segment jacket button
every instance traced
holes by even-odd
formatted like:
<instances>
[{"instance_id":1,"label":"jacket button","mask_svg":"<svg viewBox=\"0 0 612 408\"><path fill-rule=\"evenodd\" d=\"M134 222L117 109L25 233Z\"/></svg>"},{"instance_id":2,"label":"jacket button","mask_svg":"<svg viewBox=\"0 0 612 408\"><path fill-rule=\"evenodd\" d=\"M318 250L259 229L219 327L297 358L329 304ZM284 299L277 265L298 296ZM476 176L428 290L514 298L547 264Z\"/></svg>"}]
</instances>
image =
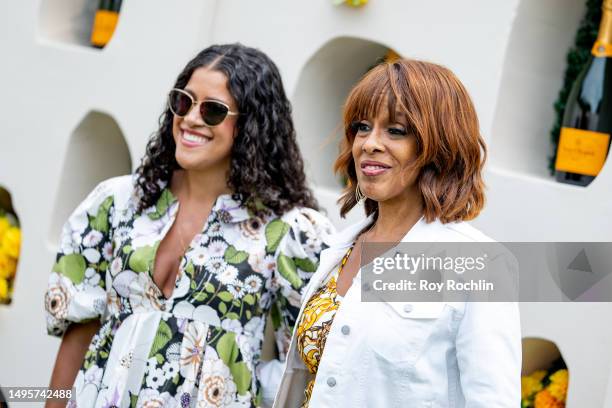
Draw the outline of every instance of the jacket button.
<instances>
[{"instance_id":1,"label":"jacket button","mask_svg":"<svg viewBox=\"0 0 612 408\"><path fill-rule=\"evenodd\" d=\"M330 377L327 379L327 383L329 387L334 387L336 385L336 381L334 377Z\"/></svg>"},{"instance_id":2,"label":"jacket button","mask_svg":"<svg viewBox=\"0 0 612 408\"><path fill-rule=\"evenodd\" d=\"M408 304L404 305L403 309L405 313L410 313L413 309L413 305L411 304Z\"/></svg>"},{"instance_id":3,"label":"jacket button","mask_svg":"<svg viewBox=\"0 0 612 408\"><path fill-rule=\"evenodd\" d=\"M342 334L347 335L350 333L350 327L347 325L345 325L341 327L341 330Z\"/></svg>"}]
</instances>

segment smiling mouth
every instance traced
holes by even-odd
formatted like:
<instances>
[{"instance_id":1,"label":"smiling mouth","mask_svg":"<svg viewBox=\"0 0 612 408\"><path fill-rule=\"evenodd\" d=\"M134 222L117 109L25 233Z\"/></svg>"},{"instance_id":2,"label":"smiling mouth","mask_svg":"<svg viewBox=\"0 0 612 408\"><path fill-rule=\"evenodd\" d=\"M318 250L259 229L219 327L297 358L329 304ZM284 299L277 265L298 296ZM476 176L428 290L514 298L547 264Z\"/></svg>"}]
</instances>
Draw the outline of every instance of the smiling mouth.
<instances>
[{"instance_id":1,"label":"smiling mouth","mask_svg":"<svg viewBox=\"0 0 612 408\"><path fill-rule=\"evenodd\" d=\"M369 176L374 176L379 175L384 173L391 168L390 167L390 166L383 165L381 164L365 163L360 166L361 171L364 175Z\"/></svg>"},{"instance_id":2,"label":"smiling mouth","mask_svg":"<svg viewBox=\"0 0 612 408\"><path fill-rule=\"evenodd\" d=\"M197 135L186 131L181 129L181 139L183 143L188 146L197 146L205 144L211 141L212 138L204 136Z\"/></svg>"}]
</instances>

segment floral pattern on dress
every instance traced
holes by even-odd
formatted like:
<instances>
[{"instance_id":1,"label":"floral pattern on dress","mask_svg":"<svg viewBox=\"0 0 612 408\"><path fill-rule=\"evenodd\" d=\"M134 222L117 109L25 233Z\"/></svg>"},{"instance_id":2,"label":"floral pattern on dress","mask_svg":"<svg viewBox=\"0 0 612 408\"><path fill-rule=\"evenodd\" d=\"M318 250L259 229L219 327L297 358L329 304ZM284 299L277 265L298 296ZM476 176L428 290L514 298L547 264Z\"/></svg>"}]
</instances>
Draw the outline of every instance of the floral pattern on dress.
<instances>
[{"instance_id":1,"label":"floral pattern on dress","mask_svg":"<svg viewBox=\"0 0 612 408\"><path fill-rule=\"evenodd\" d=\"M326 342L328 336L336 313L340 305L341 298L338 294L336 285L337 279L348 259L352 250L352 246L344 256L338 268L336 273L332 275L327 283L316 291L310 298L306 304L296 328L297 350L303 360L304 364L311 374L316 375ZM312 378L308 383L304 392L305 398L301 408L308 408L314 385L316 379Z\"/></svg>"},{"instance_id":2,"label":"floral pattern on dress","mask_svg":"<svg viewBox=\"0 0 612 408\"><path fill-rule=\"evenodd\" d=\"M312 209L296 208L280 216L265 208L253 215L241 205L239 196L223 195L218 197L201 232L194 237L181 259L173 293L167 300L152 278L156 251L175 219L180 204L168 188L164 188L156 204L138 214L135 209L137 203L131 176L124 176L101 183L72 214L62 230L61 243L45 297L47 325L50 334L61 337L70 323L100 318L103 324L91 341L75 383L76 405L82 407L124 406L129 407L247 407L259 405L262 385L256 376L267 315L271 315L280 356L283 360L299 310L302 289L316 269L320 253L333 229L328 219Z\"/></svg>"}]
</instances>

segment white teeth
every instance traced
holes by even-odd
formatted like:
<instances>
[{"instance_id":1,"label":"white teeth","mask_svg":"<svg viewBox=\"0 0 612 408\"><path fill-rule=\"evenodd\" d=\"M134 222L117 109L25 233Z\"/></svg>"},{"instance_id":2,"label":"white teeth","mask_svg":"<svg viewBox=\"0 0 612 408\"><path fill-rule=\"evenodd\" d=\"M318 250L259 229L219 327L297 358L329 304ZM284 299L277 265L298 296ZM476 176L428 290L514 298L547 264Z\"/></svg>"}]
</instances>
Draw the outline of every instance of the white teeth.
<instances>
[{"instance_id":1,"label":"white teeth","mask_svg":"<svg viewBox=\"0 0 612 408\"><path fill-rule=\"evenodd\" d=\"M364 167L367 169L386 169L386 167L380 166L379 166L368 165Z\"/></svg>"},{"instance_id":2,"label":"white teeth","mask_svg":"<svg viewBox=\"0 0 612 408\"><path fill-rule=\"evenodd\" d=\"M204 143L206 140L206 138L185 132L183 132L183 138L187 141L195 143Z\"/></svg>"}]
</instances>

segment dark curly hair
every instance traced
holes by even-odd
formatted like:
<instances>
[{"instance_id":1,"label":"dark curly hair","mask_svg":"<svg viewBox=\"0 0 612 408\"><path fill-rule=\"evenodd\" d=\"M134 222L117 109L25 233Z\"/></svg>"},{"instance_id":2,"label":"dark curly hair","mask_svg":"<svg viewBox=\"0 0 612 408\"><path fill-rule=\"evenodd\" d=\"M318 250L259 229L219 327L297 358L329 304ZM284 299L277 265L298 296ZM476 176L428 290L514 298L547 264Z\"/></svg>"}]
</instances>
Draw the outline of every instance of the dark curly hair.
<instances>
[{"instance_id":1,"label":"dark curly hair","mask_svg":"<svg viewBox=\"0 0 612 408\"><path fill-rule=\"evenodd\" d=\"M192 74L197 68L206 67L223 73L228 79L229 92L237 102L239 114L236 125L237 130L231 153L230 169L227 181L228 186L241 197L242 204L253 210L261 203L278 214L282 214L296 206L319 208L311 190L307 187L303 161L297 144L290 103L286 96L278 69L272 60L260 50L237 44L213 45L198 53L185 67L176 80L174 87L184 89ZM136 171L136 188L139 199L138 210L142 210L156 203L163 189L170 181L173 171L181 168L175 157L176 145L172 134L173 114L167 107L159 118L159 128L148 141L145 155Z\"/></svg>"}]
</instances>

